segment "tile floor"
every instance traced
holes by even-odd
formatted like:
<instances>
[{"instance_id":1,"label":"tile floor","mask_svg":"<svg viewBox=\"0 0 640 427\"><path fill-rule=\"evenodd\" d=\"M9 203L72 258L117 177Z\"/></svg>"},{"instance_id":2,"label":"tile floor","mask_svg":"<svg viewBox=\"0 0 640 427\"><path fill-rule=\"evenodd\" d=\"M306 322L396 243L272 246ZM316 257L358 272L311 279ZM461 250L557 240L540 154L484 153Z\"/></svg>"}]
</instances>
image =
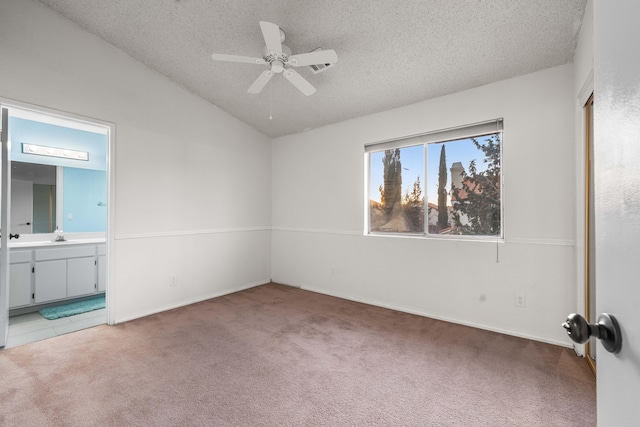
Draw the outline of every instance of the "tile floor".
<instances>
[{"instance_id":1,"label":"tile floor","mask_svg":"<svg viewBox=\"0 0 640 427\"><path fill-rule=\"evenodd\" d=\"M106 309L101 309L77 315L53 320L46 319L37 312L11 317L9 319L9 335L6 348L15 347L20 345L38 341L100 325L106 323Z\"/></svg>"}]
</instances>

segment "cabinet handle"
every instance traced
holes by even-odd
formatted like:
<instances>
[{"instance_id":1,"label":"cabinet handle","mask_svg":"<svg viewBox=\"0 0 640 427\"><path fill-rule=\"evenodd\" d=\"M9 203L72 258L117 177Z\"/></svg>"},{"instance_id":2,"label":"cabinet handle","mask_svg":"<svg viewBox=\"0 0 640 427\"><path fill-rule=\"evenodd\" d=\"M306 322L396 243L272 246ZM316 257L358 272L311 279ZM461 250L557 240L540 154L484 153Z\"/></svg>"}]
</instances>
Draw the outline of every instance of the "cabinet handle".
<instances>
[{"instance_id":1,"label":"cabinet handle","mask_svg":"<svg viewBox=\"0 0 640 427\"><path fill-rule=\"evenodd\" d=\"M18 234L14 234L10 233L9 238L10 239L17 239L21 236ZM1 237L1 233L0 235Z\"/></svg>"}]
</instances>

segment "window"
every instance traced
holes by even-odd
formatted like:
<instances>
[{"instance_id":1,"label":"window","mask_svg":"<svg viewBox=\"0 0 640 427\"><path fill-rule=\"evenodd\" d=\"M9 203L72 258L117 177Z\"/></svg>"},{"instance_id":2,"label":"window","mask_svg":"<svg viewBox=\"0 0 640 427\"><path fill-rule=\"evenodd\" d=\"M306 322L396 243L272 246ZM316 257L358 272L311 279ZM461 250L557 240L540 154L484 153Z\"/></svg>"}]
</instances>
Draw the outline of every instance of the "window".
<instances>
[{"instance_id":1,"label":"window","mask_svg":"<svg viewBox=\"0 0 640 427\"><path fill-rule=\"evenodd\" d=\"M368 169L368 233L393 233L435 236L457 236L502 237L502 184L501 179L502 119L390 141L382 142L365 146Z\"/></svg>"}]
</instances>

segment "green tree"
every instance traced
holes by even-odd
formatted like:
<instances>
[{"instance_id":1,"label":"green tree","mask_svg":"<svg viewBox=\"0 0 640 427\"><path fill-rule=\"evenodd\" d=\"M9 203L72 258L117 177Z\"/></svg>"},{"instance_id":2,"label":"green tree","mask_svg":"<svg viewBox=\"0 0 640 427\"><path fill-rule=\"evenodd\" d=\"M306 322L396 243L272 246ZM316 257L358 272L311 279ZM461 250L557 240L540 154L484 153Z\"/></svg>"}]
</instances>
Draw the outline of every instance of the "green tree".
<instances>
[{"instance_id":1,"label":"green tree","mask_svg":"<svg viewBox=\"0 0 640 427\"><path fill-rule=\"evenodd\" d=\"M384 209L387 214L391 213L396 205L400 206L402 199L402 168L400 158L400 148L395 148L397 149L386 150L382 160L384 169L383 186L381 189L381 201Z\"/></svg>"},{"instance_id":2,"label":"green tree","mask_svg":"<svg viewBox=\"0 0 640 427\"><path fill-rule=\"evenodd\" d=\"M411 193L407 190L404 196L403 201L403 205L407 219L409 220L412 232L422 232L424 229L424 200L422 196L422 190L419 175L413 185Z\"/></svg>"},{"instance_id":3,"label":"green tree","mask_svg":"<svg viewBox=\"0 0 640 427\"><path fill-rule=\"evenodd\" d=\"M487 166L484 171L478 172L475 160L470 161L469 172L462 171L462 188L452 187L454 230L454 234L496 236L501 234L501 201L500 197L501 175L500 134L492 134L486 139L484 144L480 143L474 138L472 140L477 149L484 153L484 162Z\"/></svg>"},{"instance_id":4,"label":"green tree","mask_svg":"<svg viewBox=\"0 0 640 427\"><path fill-rule=\"evenodd\" d=\"M438 213L437 230L439 231L448 227L447 193L446 184L447 186L447 178L446 155L445 146L443 143L441 150L439 168L438 191Z\"/></svg>"}]
</instances>

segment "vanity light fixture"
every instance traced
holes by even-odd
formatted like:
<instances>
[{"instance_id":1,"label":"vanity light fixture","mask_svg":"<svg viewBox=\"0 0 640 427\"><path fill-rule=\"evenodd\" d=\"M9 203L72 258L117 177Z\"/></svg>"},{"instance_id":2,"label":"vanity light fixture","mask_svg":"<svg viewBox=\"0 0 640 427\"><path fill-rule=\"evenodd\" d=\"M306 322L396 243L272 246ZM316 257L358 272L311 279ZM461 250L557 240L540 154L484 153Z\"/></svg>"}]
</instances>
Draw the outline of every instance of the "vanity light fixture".
<instances>
[{"instance_id":1,"label":"vanity light fixture","mask_svg":"<svg viewBox=\"0 0 640 427\"><path fill-rule=\"evenodd\" d=\"M89 161L89 154L88 152L65 149L37 145L25 143L22 143L22 153L27 154L42 155L46 156L64 158L72 160L76 160Z\"/></svg>"}]
</instances>

